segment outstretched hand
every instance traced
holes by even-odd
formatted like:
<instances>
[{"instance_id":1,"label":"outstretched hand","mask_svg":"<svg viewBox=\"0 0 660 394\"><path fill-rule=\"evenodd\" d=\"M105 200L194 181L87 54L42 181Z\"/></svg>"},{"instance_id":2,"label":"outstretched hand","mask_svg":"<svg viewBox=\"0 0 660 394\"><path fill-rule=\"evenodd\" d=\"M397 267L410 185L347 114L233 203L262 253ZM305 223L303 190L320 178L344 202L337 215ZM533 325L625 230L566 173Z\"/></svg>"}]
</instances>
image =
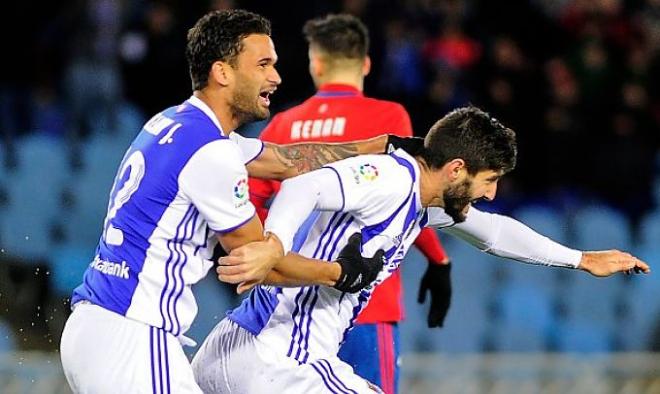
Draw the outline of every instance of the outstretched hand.
<instances>
[{"instance_id":1,"label":"outstretched hand","mask_svg":"<svg viewBox=\"0 0 660 394\"><path fill-rule=\"evenodd\" d=\"M635 273L643 273L647 274L651 272L649 265L633 256L627 253L616 250L610 250L606 251L598 251L584 252L578 268L598 277L605 277L620 272L628 274Z\"/></svg>"},{"instance_id":2,"label":"outstretched hand","mask_svg":"<svg viewBox=\"0 0 660 394\"><path fill-rule=\"evenodd\" d=\"M216 271L218 275L218 279L224 282L235 284L239 284L237 291L240 294L250 289L263 281L266 277L272 268L283 256L282 244L276 236L271 234L263 241L252 242L232 250L228 256L221 257Z\"/></svg>"}]
</instances>

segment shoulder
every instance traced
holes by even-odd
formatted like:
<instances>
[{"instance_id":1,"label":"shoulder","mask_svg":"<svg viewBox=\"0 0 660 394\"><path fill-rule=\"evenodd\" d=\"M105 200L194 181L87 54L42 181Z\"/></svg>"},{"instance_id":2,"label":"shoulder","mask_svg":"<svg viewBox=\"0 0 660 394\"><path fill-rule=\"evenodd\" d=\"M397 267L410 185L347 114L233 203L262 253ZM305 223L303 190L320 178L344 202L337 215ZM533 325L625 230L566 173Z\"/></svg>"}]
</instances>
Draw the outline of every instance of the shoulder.
<instances>
[{"instance_id":1,"label":"shoulder","mask_svg":"<svg viewBox=\"0 0 660 394\"><path fill-rule=\"evenodd\" d=\"M340 173L343 181L355 186L371 186L378 187L390 185L397 185L391 189L400 189L399 186L409 186L413 181L408 170L402 166L393 158L389 155L383 154L376 154L372 155L361 155L335 162L326 166L334 169Z\"/></svg>"}]
</instances>

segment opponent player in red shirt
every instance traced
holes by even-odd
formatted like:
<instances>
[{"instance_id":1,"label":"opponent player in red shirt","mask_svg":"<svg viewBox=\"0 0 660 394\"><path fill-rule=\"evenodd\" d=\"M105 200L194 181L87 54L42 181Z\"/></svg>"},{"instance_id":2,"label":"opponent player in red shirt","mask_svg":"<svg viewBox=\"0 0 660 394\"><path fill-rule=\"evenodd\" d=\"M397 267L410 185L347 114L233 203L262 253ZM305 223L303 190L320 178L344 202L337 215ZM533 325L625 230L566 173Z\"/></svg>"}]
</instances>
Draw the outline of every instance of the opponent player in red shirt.
<instances>
[{"instance_id":1,"label":"opponent player in red shirt","mask_svg":"<svg viewBox=\"0 0 660 394\"><path fill-rule=\"evenodd\" d=\"M412 136L411 122L406 110L397 103L365 97L362 92L364 77L369 73L371 62L368 54L368 30L358 18L348 15L330 15L325 17L308 21L303 30L309 45L309 70L318 91L303 103L275 116L259 137L263 140L279 144L317 141L330 142L343 142L364 139L387 133L403 136ZM348 335L338 356L353 366L358 374L381 387L388 394L396 392L398 377L397 361L399 349L397 324L403 317L400 271L397 271L387 280L377 287L366 309L358 316L356 326ZM429 327L441 326L449 306L451 293L449 261L433 229L426 228L414 243L430 261L420 286L419 301L423 302L427 290L431 292L431 306L428 321ZM279 188L278 182L250 178L249 188L252 200L262 221L267 214L267 202Z\"/></svg>"}]
</instances>

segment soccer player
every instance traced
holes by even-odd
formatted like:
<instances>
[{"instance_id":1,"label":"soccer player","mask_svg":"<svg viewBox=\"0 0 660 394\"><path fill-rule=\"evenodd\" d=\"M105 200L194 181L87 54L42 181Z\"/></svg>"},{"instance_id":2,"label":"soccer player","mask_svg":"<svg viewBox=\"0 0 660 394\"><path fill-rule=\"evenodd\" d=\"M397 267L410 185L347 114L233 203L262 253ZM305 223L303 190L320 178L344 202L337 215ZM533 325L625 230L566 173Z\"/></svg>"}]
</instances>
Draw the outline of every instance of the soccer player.
<instances>
[{"instance_id":1,"label":"soccer player","mask_svg":"<svg viewBox=\"0 0 660 394\"><path fill-rule=\"evenodd\" d=\"M285 181L271 207L265 228L278 236L288 250L298 228L313 209L322 211L314 223L300 251L302 255L330 261L343 245L361 242L364 255L371 255L379 249L385 250L385 261L375 282L357 294L344 293L331 288L316 286L289 288L259 286L252 290L249 297L214 328L194 358L193 368L197 381L206 393L369 393L380 390L354 373L351 367L337 357L337 351L359 312L368 302L374 287L393 273L424 226L439 227L489 253L534 264L580 269L597 276L607 276L617 272L651 271L648 265L626 253L616 251L582 252L562 246L508 217L482 212L470 206L474 201L495 199L498 179L514 167L516 156L515 133L475 106L452 111L436 123L426 136L423 151L416 157L398 149L389 155L365 155L339 161L312 172ZM240 263L240 256L224 257L226 264ZM361 235L349 236L358 230Z\"/></svg>"},{"instance_id":2,"label":"soccer player","mask_svg":"<svg viewBox=\"0 0 660 394\"><path fill-rule=\"evenodd\" d=\"M365 77L370 72L369 41L367 27L353 15L340 14L309 20L302 29L309 44L309 70L318 92L302 104L274 116L260 136L261 140L281 144L315 141L344 142L373 137L386 132L402 136L412 136L411 122L406 110L398 103L365 97L362 92ZM358 316L355 327L348 335L339 353L340 358L353 366L357 373L383 388L387 394L396 393L399 370L397 362L399 352L398 323L403 318L400 271L397 270L375 290L368 306ZM423 283L429 285L432 300L428 323L430 327L441 326L449 305L450 289L448 259L433 228L425 228L414 243L430 261ZM250 198L264 221L267 212L266 203L279 187L279 182L250 178Z\"/></svg>"},{"instance_id":3,"label":"soccer player","mask_svg":"<svg viewBox=\"0 0 660 394\"><path fill-rule=\"evenodd\" d=\"M239 125L269 116L269 98L282 80L274 67L277 57L270 36L270 23L261 16L241 10L208 13L189 31L186 52L194 93L189 99L154 116L146 123L125 154L111 191L107 215L94 260L84 274L83 284L75 289L71 300L73 311L62 334L61 355L65 375L74 392L115 393L143 392L166 393L199 393L191 368L179 341L186 342L185 333L198 311L190 286L205 276L212 264L209 259L214 246L218 242L234 256L241 256L241 264L218 267L219 279L238 284L240 292L261 282L285 285L307 283L332 286L355 292L369 277L370 259L362 259L358 249L350 245L334 264L322 264L291 254L282 259L284 252L280 239L270 233L263 234L263 228L248 197L247 175L283 179L362 152L383 152L386 137L361 143L338 145L306 144L284 147L243 138L232 132Z\"/></svg>"}]
</instances>

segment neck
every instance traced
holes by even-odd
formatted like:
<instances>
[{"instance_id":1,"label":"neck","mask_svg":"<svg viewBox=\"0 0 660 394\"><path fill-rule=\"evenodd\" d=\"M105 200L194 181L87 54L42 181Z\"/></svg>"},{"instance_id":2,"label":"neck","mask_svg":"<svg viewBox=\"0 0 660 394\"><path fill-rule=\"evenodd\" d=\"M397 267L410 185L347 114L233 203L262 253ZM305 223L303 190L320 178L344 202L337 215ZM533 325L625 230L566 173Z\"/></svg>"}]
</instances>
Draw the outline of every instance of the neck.
<instances>
[{"instance_id":1,"label":"neck","mask_svg":"<svg viewBox=\"0 0 660 394\"><path fill-rule=\"evenodd\" d=\"M219 122L225 135L227 135L240 126L239 122L236 118L232 116L230 106L225 96L214 90L207 87L200 90L194 90L193 95L202 101L212 110Z\"/></svg>"},{"instance_id":2,"label":"neck","mask_svg":"<svg viewBox=\"0 0 660 394\"><path fill-rule=\"evenodd\" d=\"M420 199L422 206L426 208L431 206L438 207L444 206L444 202L439 191L444 189L444 183L441 178L441 173L438 171L434 171L430 169L423 159L419 158L416 158L420 172Z\"/></svg>"},{"instance_id":3,"label":"neck","mask_svg":"<svg viewBox=\"0 0 660 394\"><path fill-rule=\"evenodd\" d=\"M364 79L361 75L357 75L353 72L337 72L330 75L322 77L317 78L317 88L325 84L340 84L349 85L354 87L360 91L363 91Z\"/></svg>"}]
</instances>

